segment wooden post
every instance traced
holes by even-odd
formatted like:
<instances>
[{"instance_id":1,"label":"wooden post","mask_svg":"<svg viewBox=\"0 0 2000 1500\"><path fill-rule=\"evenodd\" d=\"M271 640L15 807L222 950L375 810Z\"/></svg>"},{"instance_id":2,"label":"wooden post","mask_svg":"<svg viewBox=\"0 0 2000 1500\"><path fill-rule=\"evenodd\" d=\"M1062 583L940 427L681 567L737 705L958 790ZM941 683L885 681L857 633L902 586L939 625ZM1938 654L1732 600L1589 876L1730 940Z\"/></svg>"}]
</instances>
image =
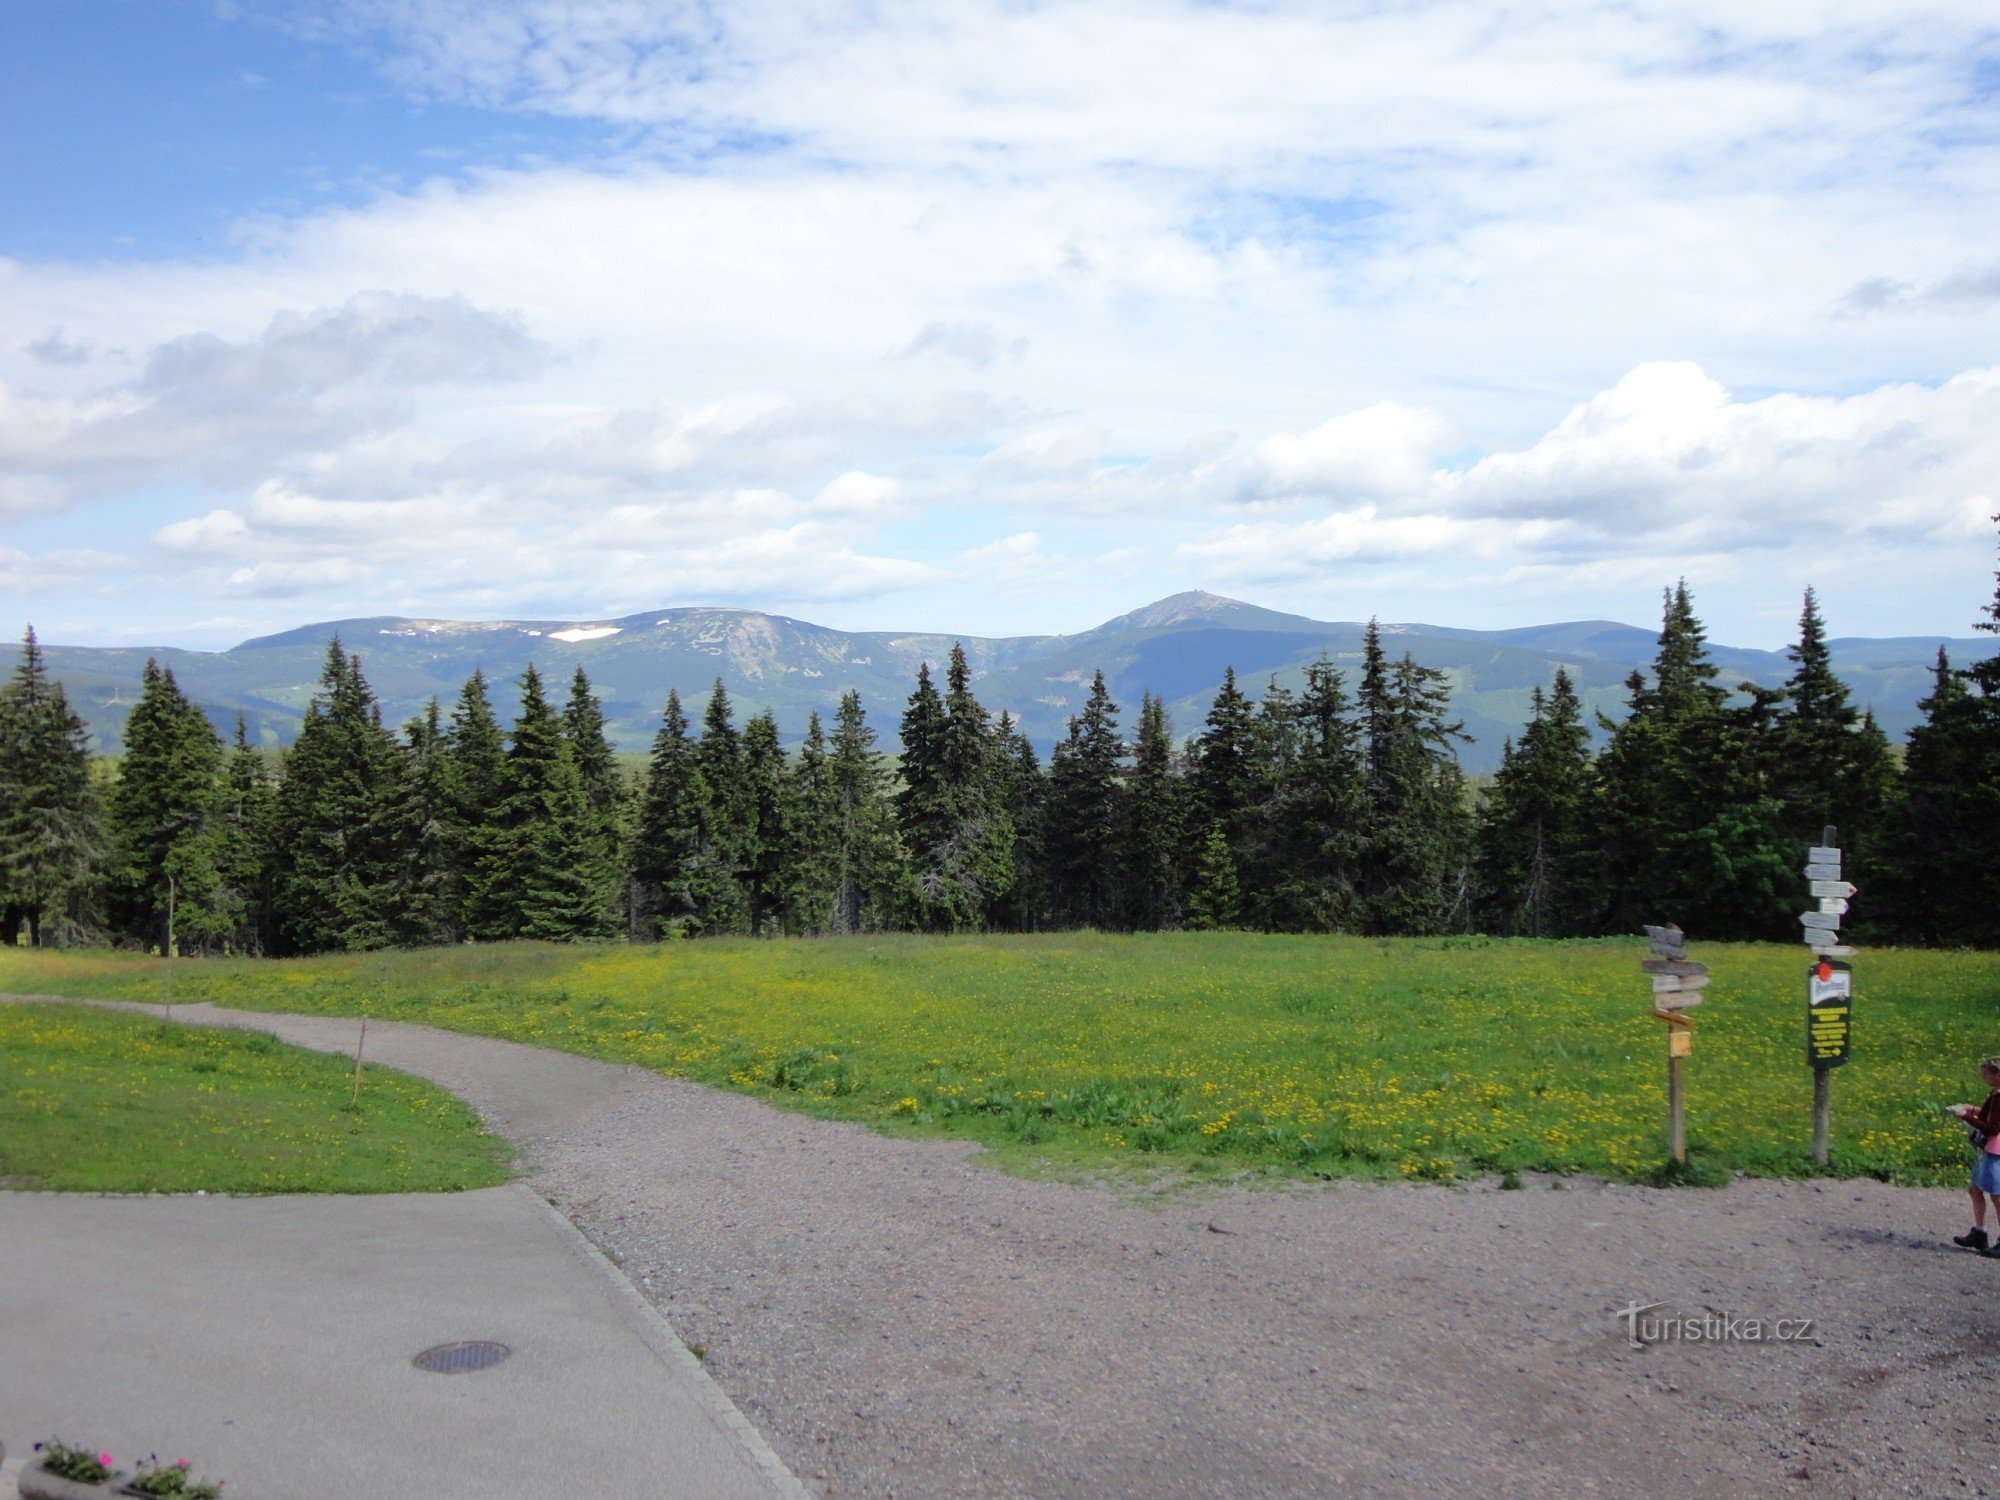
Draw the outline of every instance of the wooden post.
<instances>
[{"instance_id":1,"label":"wooden post","mask_svg":"<svg viewBox=\"0 0 2000 1500\"><path fill-rule=\"evenodd\" d=\"M1668 1063L1668 1140L1671 1159L1676 1163L1684 1164L1686 1160L1685 1117L1685 1101L1683 1071L1687 1045L1679 1039L1685 1034L1685 1022L1680 1025L1670 1025L1667 1032L1669 1050Z\"/></svg>"},{"instance_id":2,"label":"wooden post","mask_svg":"<svg viewBox=\"0 0 2000 1500\"><path fill-rule=\"evenodd\" d=\"M358 1040L352 1093L350 1102L351 1106L358 1104L358 1096L362 1074L363 1052L365 1048L366 1016L361 1018L361 1026Z\"/></svg>"},{"instance_id":3,"label":"wooden post","mask_svg":"<svg viewBox=\"0 0 2000 1500\"><path fill-rule=\"evenodd\" d=\"M1812 1109L1812 1153L1815 1165L1824 1166L1828 1163L1830 1148L1830 1092L1831 1068L1817 1066L1813 1068L1814 1086ZM1825 825L1822 830L1821 843L1823 847L1837 849L1839 845L1838 828L1833 825Z\"/></svg>"}]
</instances>

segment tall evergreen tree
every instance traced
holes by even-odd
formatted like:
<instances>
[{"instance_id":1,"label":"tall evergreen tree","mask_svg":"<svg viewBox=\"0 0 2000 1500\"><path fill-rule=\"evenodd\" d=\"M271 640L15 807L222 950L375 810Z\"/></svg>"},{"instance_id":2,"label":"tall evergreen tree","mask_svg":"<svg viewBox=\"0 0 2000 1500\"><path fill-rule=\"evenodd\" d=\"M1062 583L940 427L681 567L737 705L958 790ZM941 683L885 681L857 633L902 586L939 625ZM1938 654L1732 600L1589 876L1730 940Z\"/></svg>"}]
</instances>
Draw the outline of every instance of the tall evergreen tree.
<instances>
[{"instance_id":1,"label":"tall evergreen tree","mask_svg":"<svg viewBox=\"0 0 2000 1500\"><path fill-rule=\"evenodd\" d=\"M450 743L436 698L432 698L424 714L405 725L406 773L401 779L400 798L395 814L400 865L391 923L392 938L397 944L413 946L457 942L463 935L463 892L458 860L459 837L455 821L456 802Z\"/></svg>"},{"instance_id":2,"label":"tall evergreen tree","mask_svg":"<svg viewBox=\"0 0 2000 1500\"><path fill-rule=\"evenodd\" d=\"M1263 800L1262 839L1269 894L1264 903L1265 923L1288 930L1337 931L1359 928L1363 920L1357 892L1366 825L1362 755L1343 676L1324 656L1307 668L1304 690L1295 701L1285 694L1264 736L1267 789Z\"/></svg>"},{"instance_id":3,"label":"tall evergreen tree","mask_svg":"<svg viewBox=\"0 0 2000 1500\"><path fill-rule=\"evenodd\" d=\"M1196 826L1219 825L1233 852L1247 844L1247 822L1256 799L1256 737L1254 705L1238 687L1234 667L1225 667L1224 680L1206 718L1204 729L1192 748L1191 788L1197 807Z\"/></svg>"},{"instance_id":4,"label":"tall evergreen tree","mask_svg":"<svg viewBox=\"0 0 2000 1500\"><path fill-rule=\"evenodd\" d=\"M1707 654L1705 638L1683 582L1667 594L1652 680L1635 670L1626 682L1630 710L1622 722L1599 719L1610 736L1598 764L1607 903L1606 930L1628 933L1647 923L1676 923L1703 937L1720 937L1701 926L1704 914L1715 909L1713 895L1718 873L1710 836L1742 784L1729 759L1729 722L1724 713L1727 693L1713 682L1717 672Z\"/></svg>"},{"instance_id":5,"label":"tall evergreen tree","mask_svg":"<svg viewBox=\"0 0 2000 1500\"><path fill-rule=\"evenodd\" d=\"M185 904L193 930L202 930L202 903L212 899L219 882L212 868L204 868L215 849L208 830L222 745L204 714L181 693L171 671L149 660L143 675L141 697L127 722L124 755L110 801L110 831L114 852L111 907L114 926L164 955L179 949L183 928L178 922Z\"/></svg>"},{"instance_id":6,"label":"tall evergreen tree","mask_svg":"<svg viewBox=\"0 0 2000 1500\"><path fill-rule=\"evenodd\" d=\"M381 723L379 706L364 677L359 658L346 655L337 636L329 644L318 693L306 711L298 737L284 761L276 800L274 858L275 945L283 952L300 953L378 948L394 940L394 903L402 870L400 805L403 764L400 747Z\"/></svg>"},{"instance_id":7,"label":"tall evergreen tree","mask_svg":"<svg viewBox=\"0 0 2000 1500\"><path fill-rule=\"evenodd\" d=\"M1081 713L1069 719L1067 737L1057 744L1051 758L1049 778L1049 860L1056 916L1066 924L1105 928L1117 925L1121 912L1116 859L1123 814L1120 763L1124 748L1117 731L1116 711L1100 669Z\"/></svg>"},{"instance_id":8,"label":"tall evergreen tree","mask_svg":"<svg viewBox=\"0 0 2000 1500\"><path fill-rule=\"evenodd\" d=\"M1365 835L1358 861L1357 893L1361 920L1368 931L1383 934L1432 934L1451 930L1469 920L1470 817L1453 742L1464 738L1461 724L1448 720L1449 694L1443 671L1418 665L1408 654L1391 664L1381 648L1379 626L1371 619L1364 640L1364 670L1356 702L1365 798Z\"/></svg>"},{"instance_id":9,"label":"tall evergreen tree","mask_svg":"<svg viewBox=\"0 0 2000 1500\"><path fill-rule=\"evenodd\" d=\"M1835 674L1816 597L1810 588L1804 598L1798 643L1787 651L1795 665L1776 719L1774 791L1784 805L1784 830L1794 845L1817 843L1823 826L1835 825L1858 867L1866 865L1881 834L1881 820L1891 793L1896 768L1872 715L1863 715L1851 703L1846 685Z\"/></svg>"},{"instance_id":10,"label":"tall evergreen tree","mask_svg":"<svg viewBox=\"0 0 2000 1500\"><path fill-rule=\"evenodd\" d=\"M503 834L496 820L505 788L505 738L491 705L488 683L482 670L476 668L454 704L444 742L446 806L440 839L446 887L453 901L452 930L456 939L509 927L510 898L506 890L491 883L505 880L506 863L498 856Z\"/></svg>"},{"instance_id":11,"label":"tall evergreen tree","mask_svg":"<svg viewBox=\"0 0 2000 1500\"><path fill-rule=\"evenodd\" d=\"M1000 930L1019 932L1040 931L1048 917L1051 897L1048 852L1051 820L1048 783L1031 740L1009 713L1004 710L995 731L996 773L999 805L1013 834L1009 857L1013 881L990 920Z\"/></svg>"},{"instance_id":12,"label":"tall evergreen tree","mask_svg":"<svg viewBox=\"0 0 2000 1500\"><path fill-rule=\"evenodd\" d=\"M857 691L849 690L840 701L829 763L835 826L835 895L829 921L830 929L838 933L857 933L882 923L886 898L901 862L895 840L894 813L888 796L888 775Z\"/></svg>"},{"instance_id":13,"label":"tall evergreen tree","mask_svg":"<svg viewBox=\"0 0 2000 1500\"><path fill-rule=\"evenodd\" d=\"M623 850L621 846L621 820L626 795L614 754L606 735L604 714L582 666L577 667L572 678L571 694L562 714L562 733L572 755L590 807L589 850L584 876L594 889L600 890L606 911L615 911L622 891Z\"/></svg>"},{"instance_id":14,"label":"tall evergreen tree","mask_svg":"<svg viewBox=\"0 0 2000 1500\"><path fill-rule=\"evenodd\" d=\"M1174 748L1166 711L1158 696L1143 692L1132 764L1126 779L1123 834L1119 852L1126 924L1146 932L1178 927L1183 913L1183 893L1191 867L1185 846L1190 801L1185 780L1176 773Z\"/></svg>"},{"instance_id":15,"label":"tall evergreen tree","mask_svg":"<svg viewBox=\"0 0 2000 1500\"><path fill-rule=\"evenodd\" d=\"M820 717L816 710L809 715L807 733L795 759L785 791L785 858L776 878L782 879L787 930L799 933L821 933L831 930L841 882L839 844L841 825L838 791Z\"/></svg>"},{"instance_id":16,"label":"tall evergreen tree","mask_svg":"<svg viewBox=\"0 0 2000 1500\"><path fill-rule=\"evenodd\" d=\"M498 834L482 883L494 896L494 919L478 936L493 938L524 937L564 942L605 935L610 926L597 817L560 717L545 698L539 673L531 662L522 677L520 709L509 738L502 795L494 819Z\"/></svg>"},{"instance_id":17,"label":"tall evergreen tree","mask_svg":"<svg viewBox=\"0 0 2000 1500\"><path fill-rule=\"evenodd\" d=\"M949 659L946 694L940 699L924 663L903 720L903 787L897 799L899 829L907 856L903 899L914 925L927 932L975 929L995 915L1011 889L1013 832L1000 805L997 767L988 714L971 691L969 665L961 647L954 645Z\"/></svg>"},{"instance_id":18,"label":"tall evergreen tree","mask_svg":"<svg viewBox=\"0 0 2000 1500\"><path fill-rule=\"evenodd\" d=\"M677 692L670 690L661 727L654 740L630 863L641 906L642 928L664 936L685 934L698 917L691 881L699 832L698 785L694 746Z\"/></svg>"},{"instance_id":19,"label":"tall evergreen tree","mask_svg":"<svg viewBox=\"0 0 2000 1500\"><path fill-rule=\"evenodd\" d=\"M1482 925L1501 934L1534 937L1575 937L1592 931L1601 899L1594 867L1595 776L1581 704L1566 668L1558 667L1551 692L1533 689L1531 715L1518 742L1510 742L1481 809L1477 859Z\"/></svg>"},{"instance_id":20,"label":"tall evergreen tree","mask_svg":"<svg viewBox=\"0 0 2000 1500\"><path fill-rule=\"evenodd\" d=\"M272 884L276 811L275 789L260 752L249 741L246 719L238 714L232 746L224 768L218 816L222 831L222 855L218 867L229 908L237 919L228 943L236 952L257 955L271 950L275 917Z\"/></svg>"},{"instance_id":21,"label":"tall evergreen tree","mask_svg":"<svg viewBox=\"0 0 2000 1500\"><path fill-rule=\"evenodd\" d=\"M1903 941L1945 946L2000 947L2000 868L1992 854L2000 835L2000 749L1989 714L1970 674L1953 668L1943 647L1939 647L1931 693L1918 703L1922 719L1909 736L1893 835L1886 841L1883 879L1869 891L1886 924Z\"/></svg>"},{"instance_id":22,"label":"tall evergreen tree","mask_svg":"<svg viewBox=\"0 0 2000 1500\"><path fill-rule=\"evenodd\" d=\"M744 904L752 937L784 930L790 831L788 824L788 769L774 716L768 710L752 718L746 726L743 741L744 815L741 875Z\"/></svg>"},{"instance_id":23,"label":"tall evergreen tree","mask_svg":"<svg viewBox=\"0 0 2000 1500\"><path fill-rule=\"evenodd\" d=\"M62 684L51 679L34 631L29 626L13 677L0 691L0 944L14 946L25 922L30 945L41 946L51 916L74 937L85 924L93 868L102 851L85 727L68 703Z\"/></svg>"},{"instance_id":24,"label":"tall evergreen tree","mask_svg":"<svg viewBox=\"0 0 2000 1500\"><path fill-rule=\"evenodd\" d=\"M694 836L685 870L694 930L712 935L748 931L750 911L744 898L746 871L750 863L754 812L746 771L742 737L734 726L730 701L721 679L716 679L703 718L703 728L693 756L692 806L694 814Z\"/></svg>"}]
</instances>

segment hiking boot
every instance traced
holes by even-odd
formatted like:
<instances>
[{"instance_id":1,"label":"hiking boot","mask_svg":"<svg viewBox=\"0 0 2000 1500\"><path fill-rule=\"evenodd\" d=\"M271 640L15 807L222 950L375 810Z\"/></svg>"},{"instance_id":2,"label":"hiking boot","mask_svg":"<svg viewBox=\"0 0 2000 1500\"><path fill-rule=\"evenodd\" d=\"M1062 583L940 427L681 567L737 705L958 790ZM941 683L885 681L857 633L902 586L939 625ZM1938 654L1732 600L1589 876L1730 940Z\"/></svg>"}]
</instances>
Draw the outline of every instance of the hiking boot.
<instances>
[{"instance_id":1,"label":"hiking boot","mask_svg":"<svg viewBox=\"0 0 2000 1500\"><path fill-rule=\"evenodd\" d=\"M1975 1228L1963 1235L1953 1237L1952 1241L1955 1245L1982 1253L1989 1253L1992 1248L1989 1244L1987 1231L1983 1228Z\"/></svg>"}]
</instances>

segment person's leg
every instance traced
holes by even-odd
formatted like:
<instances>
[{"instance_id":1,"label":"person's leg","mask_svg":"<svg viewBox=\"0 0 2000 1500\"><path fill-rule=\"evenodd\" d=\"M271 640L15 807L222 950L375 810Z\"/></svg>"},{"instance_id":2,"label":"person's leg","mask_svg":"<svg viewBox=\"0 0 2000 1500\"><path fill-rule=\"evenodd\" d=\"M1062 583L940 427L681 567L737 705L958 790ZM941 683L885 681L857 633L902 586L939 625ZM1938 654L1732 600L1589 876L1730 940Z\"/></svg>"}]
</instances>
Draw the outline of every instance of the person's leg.
<instances>
[{"instance_id":1,"label":"person's leg","mask_svg":"<svg viewBox=\"0 0 2000 1500\"><path fill-rule=\"evenodd\" d=\"M1984 1189L1976 1167L1974 1179L1967 1188L1971 1201L1973 1225L1969 1233L1953 1237L1953 1243L1965 1248L1982 1251L1989 1248L1988 1234L1985 1226L1989 1194ZM2000 1209L2000 1200L1996 1200L1996 1209Z\"/></svg>"}]
</instances>

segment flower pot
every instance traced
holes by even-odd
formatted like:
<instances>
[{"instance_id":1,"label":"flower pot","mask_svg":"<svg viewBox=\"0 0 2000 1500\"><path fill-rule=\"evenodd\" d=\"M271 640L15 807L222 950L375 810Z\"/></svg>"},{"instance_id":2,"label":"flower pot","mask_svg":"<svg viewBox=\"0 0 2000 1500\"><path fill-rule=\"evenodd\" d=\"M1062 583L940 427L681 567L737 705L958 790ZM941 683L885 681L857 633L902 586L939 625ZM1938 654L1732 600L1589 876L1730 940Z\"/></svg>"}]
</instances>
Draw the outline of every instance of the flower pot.
<instances>
[{"instance_id":1,"label":"flower pot","mask_svg":"<svg viewBox=\"0 0 2000 1500\"><path fill-rule=\"evenodd\" d=\"M21 1500L106 1500L123 1477L122 1473L115 1471L104 1480L88 1483L50 1473L38 1463L20 1472L17 1481Z\"/></svg>"}]
</instances>

